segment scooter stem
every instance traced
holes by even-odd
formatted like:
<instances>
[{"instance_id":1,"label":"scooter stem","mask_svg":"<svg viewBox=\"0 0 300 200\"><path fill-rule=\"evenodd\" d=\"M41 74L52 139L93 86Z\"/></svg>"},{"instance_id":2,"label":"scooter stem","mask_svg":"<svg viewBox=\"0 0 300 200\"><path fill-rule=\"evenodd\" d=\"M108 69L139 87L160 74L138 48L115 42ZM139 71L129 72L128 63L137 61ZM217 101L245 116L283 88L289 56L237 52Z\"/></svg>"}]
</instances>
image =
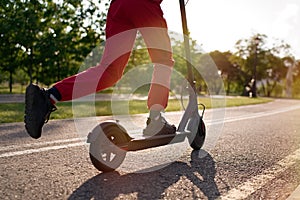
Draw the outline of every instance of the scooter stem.
<instances>
[{"instance_id":1,"label":"scooter stem","mask_svg":"<svg viewBox=\"0 0 300 200\"><path fill-rule=\"evenodd\" d=\"M195 84L194 77L192 69L191 60L191 56L189 38L189 33L187 23L186 12L185 8L185 4L184 0L179 0L180 6L181 16L183 33L184 37L184 44L186 60L188 76L188 80L190 85L191 85L194 90L195 88Z\"/></svg>"}]
</instances>

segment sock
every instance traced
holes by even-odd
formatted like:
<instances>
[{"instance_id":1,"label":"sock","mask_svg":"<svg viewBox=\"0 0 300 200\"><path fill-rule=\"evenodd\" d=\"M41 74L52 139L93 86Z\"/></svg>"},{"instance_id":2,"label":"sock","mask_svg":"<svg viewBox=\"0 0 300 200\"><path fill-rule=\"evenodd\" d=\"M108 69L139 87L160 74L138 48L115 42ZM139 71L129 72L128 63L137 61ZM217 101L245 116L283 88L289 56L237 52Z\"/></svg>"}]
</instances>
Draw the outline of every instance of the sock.
<instances>
[{"instance_id":1,"label":"sock","mask_svg":"<svg viewBox=\"0 0 300 200\"><path fill-rule=\"evenodd\" d=\"M161 114L160 111L154 110L150 110L149 118L154 120L158 120Z\"/></svg>"},{"instance_id":2,"label":"sock","mask_svg":"<svg viewBox=\"0 0 300 200\"><path fill-rule=\"evenodd\" d=\"M58 90L54 87L50 88L48 91L50 94L50 99L52 104L54 104L61 100L61 95Z\"/></svg>"}]
</instances>

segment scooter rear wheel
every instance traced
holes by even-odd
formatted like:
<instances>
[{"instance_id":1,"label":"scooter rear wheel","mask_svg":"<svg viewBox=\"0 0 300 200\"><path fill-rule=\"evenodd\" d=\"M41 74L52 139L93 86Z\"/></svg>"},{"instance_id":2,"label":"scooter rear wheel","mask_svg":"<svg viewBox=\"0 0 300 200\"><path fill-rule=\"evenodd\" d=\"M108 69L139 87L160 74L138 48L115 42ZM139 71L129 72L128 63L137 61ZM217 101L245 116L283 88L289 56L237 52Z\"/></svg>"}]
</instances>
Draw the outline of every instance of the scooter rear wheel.
<instances>
[{"instance_id":1,"label":"scooter rear wheel","mask_svg":"<svg viewBox=\"0 0 300 200\"><path fill-rule=\"evenodd\" d=\"M204 143L206 135L206 128L203 120L201 116L200 121L198 127L197 132L195 136L191 142L190 145L194 150L200 150Z\"/></svg>"},{"instance_id":2,"label":"scooter rear wheel","mask_svg":"<svg viewBox=\"0 0 300 200\"><path fill-rule=\"evenodd\" d=\"M128 137L126 133L115 123L106 123L105 126L98 125L93 131L97 131L97 138L91 142L90 147L90 151L89 153L92 164L100 171L107 172L113 171L121 165L126 155L126 151L118 147L128 142ZM101 126L100 130L98 126Z\"/></svg>"}]
</instances>

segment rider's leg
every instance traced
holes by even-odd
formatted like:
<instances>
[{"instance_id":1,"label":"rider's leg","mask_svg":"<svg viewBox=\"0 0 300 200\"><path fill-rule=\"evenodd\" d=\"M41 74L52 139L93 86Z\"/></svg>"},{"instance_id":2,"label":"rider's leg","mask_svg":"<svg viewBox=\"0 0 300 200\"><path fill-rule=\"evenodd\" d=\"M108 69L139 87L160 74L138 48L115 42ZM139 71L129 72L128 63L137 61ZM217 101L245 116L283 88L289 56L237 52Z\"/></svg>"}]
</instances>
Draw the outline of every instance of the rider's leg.
<instances>
[{"instance_id":1,"label":"rider's leg","mask_svg":"<svg viewBox=\"0 0 300 200\"><path fill-rule=\"evenodd\" d=\"M58 90L61 95L61 101L65 101L84 96L107 88L115 84L122 76L125 67L128 61L131 51L133 47L136 36L137 30L132 28L130 24L123 22L123 20L119 20L119 16L115 16L118 10L117 3L119 1L115 1L110 7L107 18L106 31L106 36L107 38L102 58L99 65L90 68L76 75L67 78L55 84L54 87Z\"/></svg>"},{"instance_id":2,"label":"rider's leg","mask_svg":"<svg viewBox=\"0 0 300 200\"><path fill-rule=\"evenodd\" d=\"M137 3L146 9L139 9L131 14L137 16L133 21L134 25L139 28L142 35L147 46L150 57L154 64L154 68L151 85L148 96L148 107L150 111L150 115L147 123L147 127L144 131L144 135L163 134L172 134L176 132L176 127L167 123L165 119L161 116L161 112L166 108L168 100L170 85L170 80L172 69L174 65L174 61L172 55L172 51L170 39L168 34L167 25L160 7L159 1L141 0ZM126 0L130 2L137 2L133 0Z\"/></svg>"}]
</instances>

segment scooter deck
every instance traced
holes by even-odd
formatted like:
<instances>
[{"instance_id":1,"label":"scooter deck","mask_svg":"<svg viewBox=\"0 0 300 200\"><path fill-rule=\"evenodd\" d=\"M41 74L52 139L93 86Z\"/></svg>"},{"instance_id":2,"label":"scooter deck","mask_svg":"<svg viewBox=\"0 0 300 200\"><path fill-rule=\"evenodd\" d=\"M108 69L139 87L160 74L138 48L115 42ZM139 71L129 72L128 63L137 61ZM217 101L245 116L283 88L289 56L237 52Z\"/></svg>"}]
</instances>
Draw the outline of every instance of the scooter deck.
<instances>
[{"instance_id":1,"label":"scooter deck","mask_svg":"<svg viewBox=\"0 0 300 200\"><path fill-rule=\"evenodd\" d=\"M161 135L146 137L142 135L138 135L126 144L119 147L127 151L136 151L165 145L179 143L179 142L183 142L188 135L192 133L190 132L176 132L176 134Z\"/></svg>"}]
</instances>

